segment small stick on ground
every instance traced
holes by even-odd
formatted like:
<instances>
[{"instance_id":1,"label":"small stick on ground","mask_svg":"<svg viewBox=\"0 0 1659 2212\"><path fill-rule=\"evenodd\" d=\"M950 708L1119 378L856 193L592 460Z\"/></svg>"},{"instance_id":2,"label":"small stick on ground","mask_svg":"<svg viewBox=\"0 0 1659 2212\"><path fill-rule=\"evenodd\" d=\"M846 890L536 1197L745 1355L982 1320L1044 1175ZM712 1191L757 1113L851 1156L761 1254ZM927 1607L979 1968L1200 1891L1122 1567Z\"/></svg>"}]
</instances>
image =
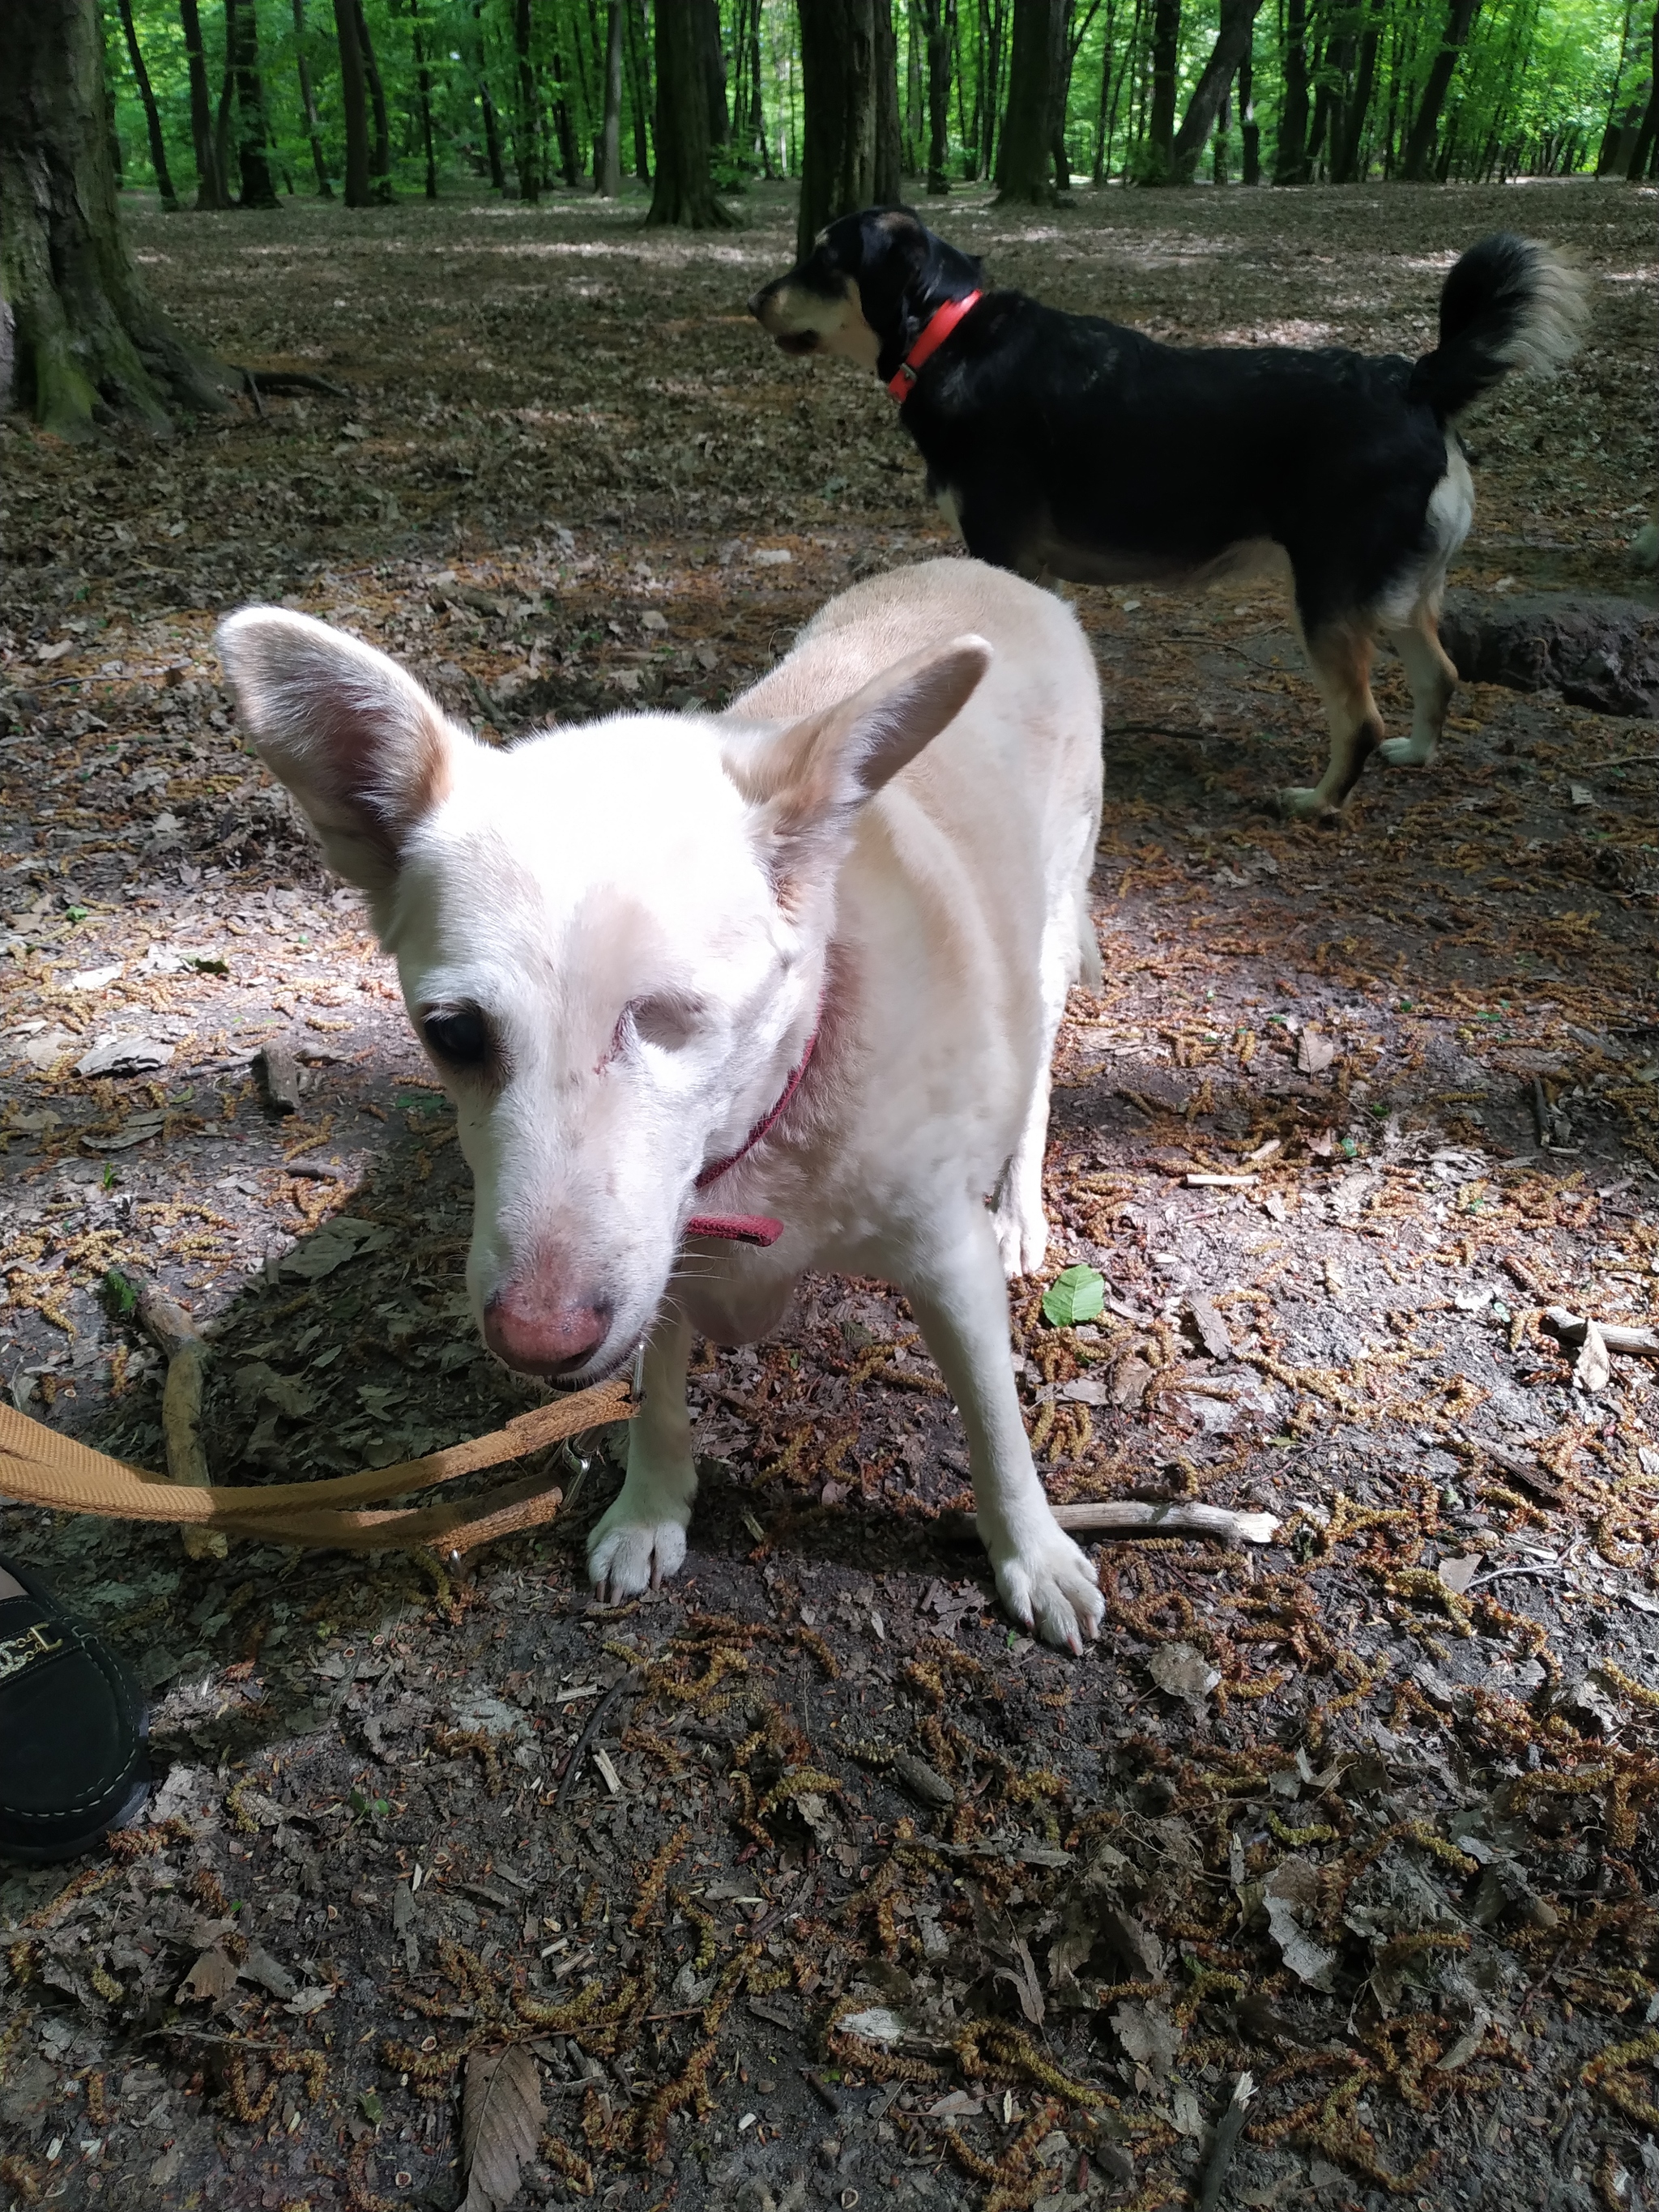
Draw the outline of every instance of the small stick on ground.
<instances>
[{"instance_id":1,"label":"small stick on ground","mask_svg":"<svg viewBox=\"0 0 1659 2212\"><path fill-rule=\"evenodd\" d=\"M1659 1331L1601 1322L1595 1324L1607 1349L1638 1356L1659 1357ZM1542 1316L1543 1327L1565 1345L1583 1346L1592 1323L1584 1317L1577 1316L1562 1306L1549 1306Z\"/></svg>"},{"instance_id":2,"label":"small stick on ground","mask_svg":"<svg viewBox=\"0 0 1659 2212\"><path fill-rule=\"evenodd\" d=\"M1233 1546L1271 1544L1282 1523L1278 1516L1266 1512L1243 1512L1182 1500L1166 1503L1143 1501L1088 1502L1054 1506L1055 1521L1066 1530L1129 1536L1182 1534L1210 1537ZM940 1525L947 1534L966 1539L977 1534L976 1516L969 1514L941 1514Z\"/></svg>"},{"instance_id":3,"label":"small stick on ground","mask_svg":"<svg viewBox=\"0 0 1659 2212\"><path fill-rule=\"evenodd\" d=\"M637 1670L631 1670L622 1676L606 1690L592 1713L571 1755L556 1796L555 1810L562 1810L566 1807L587 1757L607 1717L620 1698L638 1690L641 1679Z\"/></svg>"},{"instance_id":4,"label":"small stick on ground","mask_svg":"<svg viewBox=\"0 0 1659 2212\"><path fill-rule=\"evenodd\" d=\"M158 1285L146 1285L138 1294L137 1312L142 1325L168 1362L162 1401L162 1428L168 1475L174 1483L194 1487L211 1488L213 1480L200 1432L204 1378L210 1352L187 1310ZM190 1559L224 1559L228 1552L228 1539L222 1531L192 1526L183 1530L184 1548Z\"/></svg>"},{"instance_id":5,"label":"small stick on ground","mask_svg":"<svg viewBox=\"0 0 1659 2212\"><path fill-rule=\"evenodd\" d=\"M1194 2201L1197 2212L1217 2212L1221 2203L1224 2181L1245 2124L1246 2107L1255 2089L1251 2075L1247 2071L1237 2078L1228 2106L1214 2128L1210 2152Z\"/></svg>"}]
</instances>

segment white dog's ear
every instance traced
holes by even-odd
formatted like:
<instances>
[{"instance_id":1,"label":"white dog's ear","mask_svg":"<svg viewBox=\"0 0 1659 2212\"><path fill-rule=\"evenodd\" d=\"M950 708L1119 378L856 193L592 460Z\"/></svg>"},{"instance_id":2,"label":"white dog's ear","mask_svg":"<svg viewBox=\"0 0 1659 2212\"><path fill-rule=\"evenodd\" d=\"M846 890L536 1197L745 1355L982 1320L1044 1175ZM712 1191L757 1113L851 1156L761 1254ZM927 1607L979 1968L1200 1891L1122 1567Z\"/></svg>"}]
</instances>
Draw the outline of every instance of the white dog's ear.
<instances>
[{"instance_id":1,"label":"white dog's ear","mask_svg":"<svg viewBox=\"0 0 1659 2212\"><path fill-rule=\"evenodd\" d=\"M390 890L412 828L447 793L455 750L468 742L417 683L386 655L321 622L285 609L254 606L240 610L220 624L216 641L243 719L260 757L293 795L317 832L331 866L374 900Z\"/></svg>"},{"instance_id":2,"label":"white dog's ear","mask_svg":"<svg viewBox=\"0 0 1659 2212\"><path fill-rule=\"evenodd\" d=\"M762 835L769 842L772 872L782 881L797 881L840 847L856 811L957 717L988 669L994 649L985 640L971 634L917 653L883 671L851 697L795 724L741 763L727 762L735 780L760 811Z\"/></svg>"}]
</instances>

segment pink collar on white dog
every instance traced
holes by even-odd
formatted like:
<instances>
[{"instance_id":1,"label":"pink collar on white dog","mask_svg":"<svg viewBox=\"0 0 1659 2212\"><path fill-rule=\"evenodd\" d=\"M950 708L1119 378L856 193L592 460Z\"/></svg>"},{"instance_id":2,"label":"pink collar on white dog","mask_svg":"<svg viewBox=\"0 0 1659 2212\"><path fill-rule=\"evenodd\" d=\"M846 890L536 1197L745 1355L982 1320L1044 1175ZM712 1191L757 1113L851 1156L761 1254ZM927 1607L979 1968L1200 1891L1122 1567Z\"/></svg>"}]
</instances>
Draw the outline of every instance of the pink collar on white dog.
<instances>
[{"instance_id":1,"label":"pink collar on white dog","mask_svg":"<svg viewBox=\"0 0 1659 2212\"><path fill-rule=\"evenodd\" d=\"M945 303L931 316L887 386L890 396L902 404L914 387L917 373L983 295L977 289L963 299Z\"/></svg>"},{"instance_id":2,"label":"pink collar on white dog","mask_svg":"<svg viewBox=\"0 0 1659 2212\"><path fill-rule=\"evenodd\" d=\"M740 1146L731 1154L705 1168L696 1178L696 1189L703 1190L734 1166L765 1137L784 1114L799 1087L817 1042L818 1030L815 1028L777 1101L753 1127ZM782 1232L783 1224L775 1218L757 1215L693 1215L686 1224L686 1233L766 1247L775 1243Z\"/></svg>"}]
</instances>

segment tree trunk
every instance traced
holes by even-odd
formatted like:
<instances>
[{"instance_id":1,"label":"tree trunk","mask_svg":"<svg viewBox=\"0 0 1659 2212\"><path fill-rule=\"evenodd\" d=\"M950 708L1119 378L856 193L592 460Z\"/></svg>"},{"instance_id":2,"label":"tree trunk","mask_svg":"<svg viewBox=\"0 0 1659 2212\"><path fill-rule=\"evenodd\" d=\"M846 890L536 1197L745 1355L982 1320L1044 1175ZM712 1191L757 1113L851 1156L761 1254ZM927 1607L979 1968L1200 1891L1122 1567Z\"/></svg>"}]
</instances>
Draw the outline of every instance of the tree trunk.
<instances>
[{"instance_id":1,"label":"tree trunk","mask_svg":"<svg viewBox=\"0 0 1659 2212\"><path fill-rule=\"evenodd\" d=\"M518 96L514 134L515 159L520 200L526 204L537 204L540 192L538 107L532 55L532 0L515 0L514 16L514 46L517 62Z\"/></svg>"},{"instance_id":2,"label":"tree trunk","mask_svg":"<svg viewBox=\"0 0 1659 2212\"><path fill-rule=\"evenodd\" d=\"M155 96L138 41L130 0L118 0L119 15L131 63L144 111L152 166L165 212L179 212L179 204L169 173L163 135Z\"/></svg>"},{"instance_id":3,"label":"tree trunk","mask_svg":"<svg viewBox=\"0 0 1659 2212\"><path fill-rule=\"evenodd\" d=\"M1174 124L1182 0L1153 0L1152 33L1152 96L1146 149L1139 180L1148 185L1170 181L1174 171Z\"/></svg>"},{"instance_id":4,"label":"tree trunk","mask_svg":"<svg viewBox=\"0 0 1659 2212\"><path fill-rule=\"evenodd\" d=\"M723 52L720 0L689 0L697 21L696 34L708 104L708 130L711 155L725 151L731 139L731 123L727 96L726 69Z\"/></svg>"},{"instance_id":5,"label":"tree trunk","mask_svg":"<svg viewBox=\"0 0 1659 2212\"><path fill-rule=\"evenodd\" d=\"M365 76L362 49L358 38L356 0L332 0L341 62L342 100L346 143L344 204L351 210L370 206L369 150Z\"/></svg>"},{"instance_id":6,"label":"tree trunk","mask_svg":"<svg viewBox=\"0 0 1659 2212\"><path fill-rule=\"evenodd\" d=\"M224 189L224 204L228 208L234 204L235 180L232 167L232 127L235 87L234 57L237 44L236 17L240 0L224 0L225 34L224 69L215 125L214 140L216 165Z\"/></svg>"},{"instance_id":7,"label":"tree trunk","mask_svg":"<svg viewBox=\"0 0 1659 2212\"><path fill-rule=\"evenodd\" d=\"M697 9L659 0L655 11L656 114L656 176L647 225L708 228L733 228L734 219L716 198L710 170L709 103L703 27Z\"/></svg>"},{"instance_id":8,"label":"tree trunk","mask_svg":"<svg viewBox=\"0 0 1659 2212\"><path fill-rule=\"evenodd\" d=\"M560 90L553 106L554 127L559 148L561 173L568 189L576 190L580 183L580 167L575 130L567 89L562 52L556 49L552 58L552 76Z\"/></svg>"},{"instance_id":9,"label":"tree trunk","mask_svg":"<svg viewBox=\"0 0 1659 2212\"><path fill-rule=\"evenodd\" d=\"M620 140L623 70L623 0L609 0L605 75L603 121L596 172L596 190L601 196L616 197L620 193L622 182Z\"/></svg>"},{"instance_id":10,"label":"tree trunk","mask_svg":"<svg viewBox=\"0 0 1659 2212\"><path fill-rule=\"evenodd\" d=\"M996 174L999 204L1052 205L1054 198L1053 161L1054 137L1065 58L1066 0L1014 0L1007 94Z\"/></svg>"},{"instance_id":11,"label":"tree trunk","mask_svg":"<svg viewBox=\"0 0 1659 2212\"><path fill-rule=\"evenodd\" d=\"M296 67L301 100L319 198L332 198L333 195L322 144L320 126L306 52L307 27L304 0L293 0Z\"/></svg>"},{"instance_id":12,"label":"tree trunk","mask_svg":"<svg viewBox=\"0 0 1659 2212\"><path fill-rule=\"evenodd\" d=\"M1307 139L1309 121L1306 31L1306 0L1287 0L1282 70L1284 94L1280 113L1273 181L1278 185L1296 185L1308 182Z\"/></svg>"},{"instance_id":13,"label":"tree trunk","mask_svg":"<svg viewBox=\"0 0 1659 2212\"><path fill-rule=\"evenodd\" d=\"M623 0L629 9L629 54L636 179L641 183L650 184L653 173L648 119L654 111L650 66L650 51L645 21L645 0Z\"/></svg>"},{"instance_id":14,"label":"tree trunk","mask_svg":"<svg viewBox=\"0 0 1659 2212\"><path fill-rule=\"evenodd\" d=\"M424 196L430 201L438 198L437 174L431 101L431 80L418 14L418 0L409 0L413 56L416 68L416 81L425 162Z\"/></svg>"},{"instance_id":15,"label":"tree trunk","mask_svg":"<svg viewBox=\"0 0 1659 2212\"><path fill-rule=\"evenodd\" d=\"M801 80L804 121L797 252L804 259L820 228L837 216L875 204L890 204L899 198L897 88L889 0L800 0Z\"/></svg>"},{"instance_id":16,"label":"tree trunk","mask_svg":"<svg viewBox=\"0 0 1659 2212\"><path fill-rule=\"evenodd\" d=\"M1479 9L1480 0L1449 0L1444 32L1410 130L1401 167L1401 176L1407 181L1428 181L1432 175L1437 136L1445 97Z\"/></svg>"},{"instance_id":17,"label":"tree trunk","mask_svg":"<svg viewBox=\"0 0 1659 2212\"><path fill-rule=\"evenodd\" d=\"M1386 0L1374 0L1360 40L1356 78L1346 109L1334 123L1331 167L1331 181L1340 184L1358 180L1361 148L1375 85L1376 58Z\"/></svg>"},{"instance_id":18,"label":"tree trunk","mask_svg":"<svg viewBox=\"0 0 1659 2212\"><path fill-rule=\"evenodd\" d=\"M506 186L497 114L489 90L485 68L486 47L482 20L483 0L473 0L472 11L477 44L478 95L485 139L486 157L493 190L504 193Z\"/></svg>"},{"instance_id":19,"label":"tree trunk","mask_svg":"<svg viewBox=\"0 0 1659 2212\"><path fill-rule=\"evenodd\" d=\"M1250 49L1255 19L1263 0L1221 0L1220 22L1216 42L1195 88L1171 149L1170 173L1176 182L1190 183L1202 150L1220 112L1234 74Z\"/></svg>"},{"instance_id":20,"label":"tree trunk","mask_svg":"<svg viewBox=\"0 0 1659 2212\"><path fill-rule=\"evenodd\" d=\"M947 172L951 57L957 0L923 0L927 58L927 94L928 121L928 148L926 190L930 196L947 195L950 186Z\"/></svg>"},{"instance_id":21,"label":"tree trunk","mask_svg":"<svg viewBox=\"0 0 1659 2212\"><path fill-rule=\"evenodd\" d=\"M1243 151L1242 181L1246 187L1259 186L1261 180L1260 143L1260 126L1255 118L1253 95L1253 56L1248 51L1240 64L1238 78L1238 101Z\"/></svg>"},{"instance_id":22,"label":"tree trunk","mask_svg":"<svg viewBox=\"0 0 1659 2212\"><path fill-rule=\"evenodd\" d=\"M1639 182L1645 174L1656 150L1656 133L1659 129L1659 6L1656 7L1651 29L1652 62L1652 83L1645 112L1626 172L1628 181Z\"/></svg>"},{"instance_id":23,"label":"tree trunk","mask_svg":"<svg viewBox=\"0 0 1659 2212\"><path fill-rule=\"evenodd\" d=\"M215 155L212 105L204 59L198 0L179 0L179 12L185 48L190 90L192 145L197 176L197 210L218 210L227 205L227 197Z\"/></svg>"},{"instance_id":24,"label":"tree trunk","mask_svg":"<svg viewBox=\"0 0 1659 2212\"><path fill-rule=\"evenodd\" d=\"M383 83L362 0L356 0L356 28L374 124L374 139L369 165L370 199L378 204L390 204L393 198L388 109ZM254 0L246 0L251 9Z\"/></svg>"},{"instance_id":25,"label":"tree trunk","mask_svg":"<svg viewBox=\"0 0 1659 2212\"><path fill-rule=\"evenodd\" d=\"M753 0L749 25L748 61L755 143L758 144L763 175L769 182L775 175L766 130L763 99L763 79L761 40L761 0Z\"/></svg>"},{"instance_id":26,"label":"tree trunk","mask_svg":"<svg viewBox=\"0 0 1659 2212\"><path fill-rule=\"evenodd\" d=\"M97 0L31 0L0 11L0 297L12 308L15 398L52 434L75 441L91 435L95 420L123 413L165 434L171 404L222 410L229 381L209 357L185 344L155 308L121 230L108 148L101 29Z\"/></svg>"},{"instance_id":27,"label":"tree trunk","mask_svg":"<svg viewBox=\"0 0 1659 2212\"><path fill-rule=\"evenodd\" d=\"M266 155L267 125L259 63L256 0L241 0L228 27L233 29L238 157L241 182L239 204L245 208L271 209L279 204Z\"/></svg>"}]
</instances>

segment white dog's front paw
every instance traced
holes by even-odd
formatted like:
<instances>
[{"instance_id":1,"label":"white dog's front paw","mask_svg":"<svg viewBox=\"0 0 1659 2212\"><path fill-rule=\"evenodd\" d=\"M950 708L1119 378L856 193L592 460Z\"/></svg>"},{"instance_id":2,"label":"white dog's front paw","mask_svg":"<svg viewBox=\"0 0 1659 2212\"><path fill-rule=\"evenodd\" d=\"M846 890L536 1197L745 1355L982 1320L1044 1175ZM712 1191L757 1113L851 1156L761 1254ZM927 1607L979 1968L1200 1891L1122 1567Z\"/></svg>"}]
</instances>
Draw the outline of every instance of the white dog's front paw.
<instances>
[{"instance_id":1,"label":"white dog's front paw","mask_svg":"<svg viewBox=\"0 0 1659 2212\"><path fill-rule=\"evenodd\" d=\"M1048 1224L1040 1205L1032 1212L1011 1201L998 1208L994 1217L994 1227L1003 1269L1008 1280L1036 1274L1043 1265L1049 1239Z\"/></svg>"},{"instance_id":2,"label":"white dog's front paw","mask_svg":"<svg viewBox=\"0 0 1659 2212\"><path fill-rule=\"evenodd\" d=\"M1104 1603L1093 1565L1080 1548L1054 1522L1026 1545L993 1559L999 1591L1008 1613L1048 1643L1080 1654L1085 1641L1097 1638L1104 1618Z\"/></svg>"},{"instance_id":3,"label":"white dog's front paw","mask_svg":"<svg viewBox=\"0 0 1659 2212\"><path fill-rule=\"evenodd\" d=\"M1437 750L1437 743L1432 738L1423 737L1414 734L1384 739L1376 747L1377 757L1390 766L1426 766L1433 762Z\"/></svg>"},{"instance_id":4,"label":"white dog's front paw","mask_svg":"<svg viewBox=\"0 0 1659 2212\"><path fill-rule=\"evenodd\" d=\"M690 1507L676 1508L668 1501L630 1495L627 1485L590 1534L587 1547L589 1577L602 1601L618 1602L654 1587L678 1571L684 1559Z\"/></svg>"},{"instance_id":5,"label":"white dog's front paw","mask_svg":"<svg viewBox=\"0 0 1659 2212\"><path fill-rule=\"evenodd\" d=\"M1279 810L1289 819L1310 820L1322 818L1335 810L1329 807L1320 789L1312 787L1283 787L1277 795Z\"/></svg>"}]
</instances>

